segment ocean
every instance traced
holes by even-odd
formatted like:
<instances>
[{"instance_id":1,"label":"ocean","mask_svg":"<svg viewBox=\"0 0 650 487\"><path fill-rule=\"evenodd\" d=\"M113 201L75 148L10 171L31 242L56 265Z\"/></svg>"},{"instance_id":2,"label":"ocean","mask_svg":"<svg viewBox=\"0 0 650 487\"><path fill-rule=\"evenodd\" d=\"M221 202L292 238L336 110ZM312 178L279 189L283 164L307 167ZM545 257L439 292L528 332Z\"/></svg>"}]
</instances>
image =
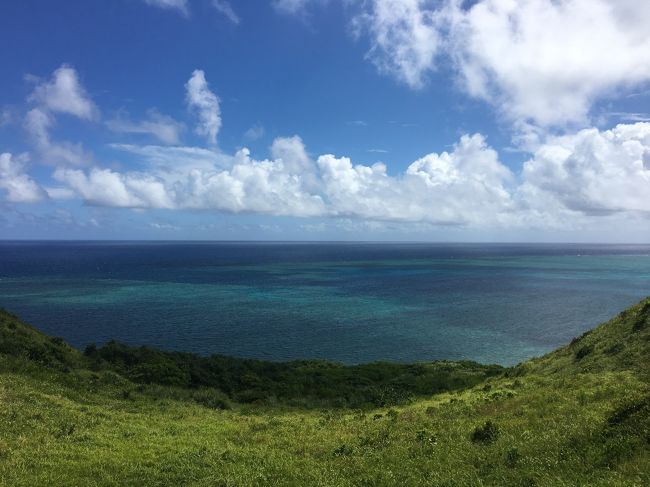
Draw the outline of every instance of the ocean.
<instances>
[{"instance_id":1,"label":"ocean","mask_svg":"<svg viewBox=\"0 0 650 487\"><path fill-rule=\"evenodd\" d=\"M79 348L113 339L134 345L146 345L172 350L273 360L325 359L349 363L388 361L470 360L510 365L554 349L650 294L650 246L646 245L295 243L214 242L208 243L150 242L11 242L0 242L0 305L50 335L59 336Z\"/></svg>"}]
</instances>

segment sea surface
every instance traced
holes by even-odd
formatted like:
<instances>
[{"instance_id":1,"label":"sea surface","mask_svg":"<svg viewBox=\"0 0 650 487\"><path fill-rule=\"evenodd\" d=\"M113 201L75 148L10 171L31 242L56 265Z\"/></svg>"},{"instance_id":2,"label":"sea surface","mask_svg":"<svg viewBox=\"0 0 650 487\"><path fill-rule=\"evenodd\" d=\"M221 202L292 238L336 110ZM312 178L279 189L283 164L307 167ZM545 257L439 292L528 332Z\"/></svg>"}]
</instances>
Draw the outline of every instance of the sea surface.
<instances>
[{"instance_id":1,"label":"sea surface","mask_svg":"<svg viewBox=\"0 0 650 487\"><path fill-rule=\"evenodd\" d=\"M650 246L631 245L282 243L0 242L0 304L46 333L61 337L78 348L112 339L135 345L149 345L164 349L274 360L317 358L353 363L383 360L405 362L441 359L466 359L508 365L548 352L613 316L650 293Z\"/></svg>"}]
</instances>

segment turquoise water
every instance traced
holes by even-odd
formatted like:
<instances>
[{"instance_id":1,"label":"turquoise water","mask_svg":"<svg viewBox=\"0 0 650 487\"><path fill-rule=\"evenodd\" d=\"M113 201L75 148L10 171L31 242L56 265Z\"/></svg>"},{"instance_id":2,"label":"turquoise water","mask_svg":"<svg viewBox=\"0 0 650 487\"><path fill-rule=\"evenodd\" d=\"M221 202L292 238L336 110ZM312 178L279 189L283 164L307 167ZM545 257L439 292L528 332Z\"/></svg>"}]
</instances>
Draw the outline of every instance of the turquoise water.
<instances>
[{"instance_id":1,"label":"turquoise water","mask_svg":"<svg viewBox=\"0 0 650 487\"><path fill-rule=\"evenodd\" d=\"M112 339L176 350L278 360L321 358L353 363L381 360L412 361L439 359L467 359L509 365L553 349L650 294L650 246L353 244L147 243L50 243L0 242L0 305L29 321L47 333L62 337L77 347Z\"/></svg>"}]
</instances>

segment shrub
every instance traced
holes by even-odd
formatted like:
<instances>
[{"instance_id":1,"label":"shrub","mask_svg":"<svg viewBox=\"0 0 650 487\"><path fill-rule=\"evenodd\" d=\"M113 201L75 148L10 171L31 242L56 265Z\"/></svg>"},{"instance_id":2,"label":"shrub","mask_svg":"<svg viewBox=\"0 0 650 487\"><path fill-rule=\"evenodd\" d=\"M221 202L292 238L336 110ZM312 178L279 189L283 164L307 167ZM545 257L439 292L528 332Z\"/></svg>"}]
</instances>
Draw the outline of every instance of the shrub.
<instances>
[{"instance_id":1,"label":"shrub","mask_svg":"<svg viewBox=\"0 0 650 487\"><path fill-rule=\"evenodd\" d=\"M499 434L499 429L493 422L488 420L485 424L481 426L477 426L474 430L471 435L471 441L475 443L489 444L493 443L498 440Z\"/></svg>"},{"instance_id":2,"label":"shrub","mask_svg":"<svg viewBox=\"0 0 650 487\"><path fill-rule=\"evenodd\" d=\"M386 415L390 420L395 421L399 415L399 413L395 410L394 409L390 409L386 414Z\"/></svg>"},{"instance_id":3,"label":"shrub","mask_svg":"<svg viewBox=\"0 0 650 487\"><path fill-rule=\"evenodd\" d=\"M615 355L623 351L624 347L622 343L615 343L606 349L605 352L608 355Z\"/></svg>"},{"instance_id":4,"label":"shrub","mask_svg":"<svg viewBox=\"0 0 650 487\"><path fill-rule=\"evenodd\" d=\"M230 400L226 394L219 390L215 389L203 389L195 392L192 396L194 401L206 407L211 409L226 410L231 408Z\"/></svg>"},{"instance_id":5,"label":"shrub","mask_svg":"<svg viewBox=\"0 0 650 487\"><path fill-rule=\"evenodd\" d=\"M592 330L588 330L581 335L577 337L574 337L570 343L570 346L573 346L580 342L583 339L589 335L594 331Z\"/></svg>"},{"instance_id":6,"label":"shrub","mask_svg":"<svg viewBox=\"0 0 650 487\"><path fill-rule=\"evenodd\" d=\"M131 376L134 381L149 384L178 385L183 386L189 382L189 375L172 362L160 361L161 362L143 363L134 368Z\"/></svg>"},{"instance_id":7,"label":"shrub","mask_svg":"<svg viewBox=\"0 0 650 487\"><path fill-rule=\"evenodd\" d=\"M642 315L637 318L633 324L632 328L633 332L638 332L644 329L647 325L649 320L648 316L646 316Z\"/></svg>"},{"instance_id":8,"label":"shrub","mask_svg":"<svg viewBox=\"0 0 650 487\"><path fill-rule=\"evenodd\" d=\"M593 346L587 345L580 347L575 353L575 356L576 360L581 360L585 357L593 352Z\"/></svg>"}]
</instances>

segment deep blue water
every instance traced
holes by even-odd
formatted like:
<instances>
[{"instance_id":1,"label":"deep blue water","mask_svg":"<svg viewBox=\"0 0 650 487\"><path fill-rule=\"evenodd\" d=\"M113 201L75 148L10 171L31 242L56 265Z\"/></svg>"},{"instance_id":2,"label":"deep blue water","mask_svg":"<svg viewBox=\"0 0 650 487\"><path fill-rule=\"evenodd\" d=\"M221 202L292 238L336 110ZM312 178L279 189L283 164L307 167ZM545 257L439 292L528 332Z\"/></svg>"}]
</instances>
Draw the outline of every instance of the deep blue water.
<instances>
[{"instance_id":1,"label":"deep blue water","mask_svg":"<svg viewBox=\"0 0 650 487\"><path fill-rule=\"evenodd\" d=\"M650 294L650 246L445 244L186 243L0 242L0 304L50 335L60 336L77 347L112 339L167 349L277 360L323 358L352 363L380 360L417 361L437 359L470 359L483 362L512 364L555 348Z\"/></svg>"}]
</instances>

